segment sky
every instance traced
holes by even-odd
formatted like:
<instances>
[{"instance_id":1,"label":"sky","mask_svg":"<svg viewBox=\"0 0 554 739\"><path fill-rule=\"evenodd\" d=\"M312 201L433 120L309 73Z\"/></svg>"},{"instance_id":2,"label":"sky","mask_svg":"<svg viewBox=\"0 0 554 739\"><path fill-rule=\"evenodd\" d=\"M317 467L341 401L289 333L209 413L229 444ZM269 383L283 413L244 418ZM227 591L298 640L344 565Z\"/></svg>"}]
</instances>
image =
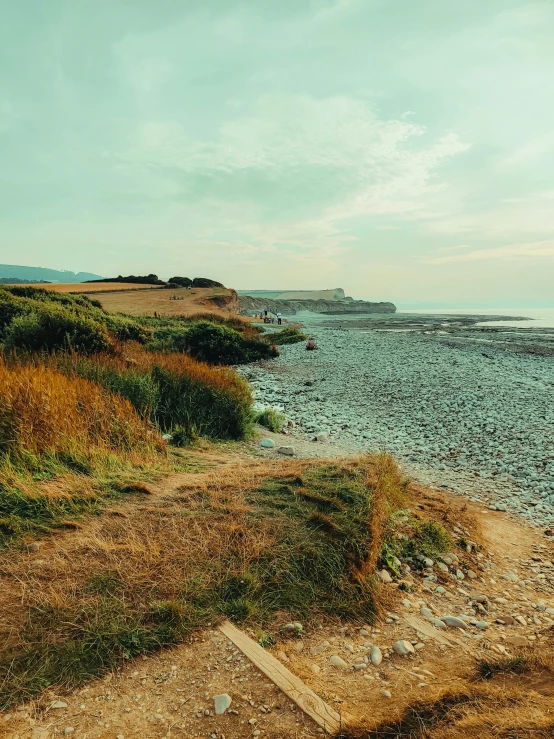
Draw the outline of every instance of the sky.
<instances>
[{"instance_id":1,"label":"sky","mask_svg":"<svg viewBox=\"0 0 554 739\"><path fill-rule=\"evenodd\" d=\"M501 0L243 0L0 0L0 262L99 273L207 276L239 289L321 289L341 286L354 297L461 302L485 300L554 300L554 1Z\"/></svg>"}]
</instances>

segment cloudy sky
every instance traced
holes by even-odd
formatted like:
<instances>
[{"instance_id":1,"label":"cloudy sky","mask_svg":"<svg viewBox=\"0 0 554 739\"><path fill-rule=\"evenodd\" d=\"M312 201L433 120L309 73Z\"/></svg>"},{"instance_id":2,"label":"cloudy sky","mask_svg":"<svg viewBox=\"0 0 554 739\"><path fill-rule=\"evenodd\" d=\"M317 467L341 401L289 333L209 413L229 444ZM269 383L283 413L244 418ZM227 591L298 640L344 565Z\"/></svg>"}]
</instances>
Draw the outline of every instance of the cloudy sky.
<instances>
[{"instance_id":1,"label":"cloudy sky","mask_svg":"<svg viewBox=\"0 0 554 739\"><path fill-rule=\"evenodd\" d=\"M452 300L554 299L554 2L515 0L85 0L0 0L0 262L92 271L108 276L120 273L207 275L239 288L319 288L341 286L357 297Z\"/></svg>"}]
</instances>

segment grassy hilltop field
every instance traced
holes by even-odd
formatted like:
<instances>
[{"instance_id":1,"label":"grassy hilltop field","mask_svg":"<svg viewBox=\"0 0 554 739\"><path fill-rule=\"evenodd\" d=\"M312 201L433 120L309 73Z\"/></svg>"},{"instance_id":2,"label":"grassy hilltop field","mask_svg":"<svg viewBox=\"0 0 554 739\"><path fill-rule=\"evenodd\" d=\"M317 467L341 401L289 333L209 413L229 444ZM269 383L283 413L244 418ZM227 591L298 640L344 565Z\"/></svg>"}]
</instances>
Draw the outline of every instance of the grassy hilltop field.
<instances>
[{"instance_id":1,"label":"grassy hilltop field","mask_svg":"<svg viewBox=\"0 0 554 739\"><path fill-rule=\"evenodd\" d=\"M548 603L554 589L548 551L537 534L517 523L487 517L476 504L424 488L405 476L389 453L316 459L307 444L291 458L260 448L260 438L279 445L287 419L270 407L256 413L249 383L234 370L239 364L276 362L280 345L306 340L293 324L271 330L239 316L235 291L220 287L168 289L150 285L101 282L75 285L0 286L0 711L0 737L41 739L72 734L78 737L257 736L317 736L318 726L272 686L222 636L217 625L229 618L344 716L343 736L508 739L553 737L554 629ZM233 707L223 715L214 714L213 695L229 694ZM503 573L516 555L520 577ZM518 587L517 605L507 589Z\"/></svg>"}]
</instances>

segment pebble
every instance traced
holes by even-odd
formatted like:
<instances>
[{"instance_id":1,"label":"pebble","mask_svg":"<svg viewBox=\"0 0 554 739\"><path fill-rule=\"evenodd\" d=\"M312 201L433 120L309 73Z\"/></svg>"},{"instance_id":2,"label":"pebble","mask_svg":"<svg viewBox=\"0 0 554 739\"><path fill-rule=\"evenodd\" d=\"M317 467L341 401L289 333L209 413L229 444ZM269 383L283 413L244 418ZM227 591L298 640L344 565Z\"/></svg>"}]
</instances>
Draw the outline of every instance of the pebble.
<instances>
[{"instance_id":1,"label":"pebble","mask_svg":"<svg viewBox=\"0 0 554 739\"><path fill-rule=\"evenodd\" d=\"M288 446L278 447L277 452L283 455L290 456L294 456L295 452L294 447L290 446Z\"/></svg>"},{"instance_id":2,"label":"pebble","mask_svg":"<svg viewBox=\"0 0 554 739\"><path fill-rule=\"evenodd\" d=\"M371 664L375 666L379 666L382 662L383 658L382 652L380 648L376 646L372 646L370 654L370 658Z\"/></svg>"},{"instance_id":3,"label":"pebble","mask_svg":"<svg viewBox=\"0 0 554 739\"><path fill-rule=\"evenodd\" d=\"M263 438L260 443L261 447L266 448L274 448L276 445L274 440L269 438Z\"/></svg>"},{"instance_id":4,"label":"pebble","mask_svg":"<svg viewBox=\"0 0 554 739\"><path fill-rule=\"evenodd\" d=\"M68 704L64 701L60 700L56 700L48 707L51 709L64 709L68 707Z\"/></svg>"},{"instance_id":5,"label":"pebble","mask_svg":"<svg viewBox=\"0 0 554 739\"><path fill-rule=\"evenodd\" d=\"M385 689L384 689L382 690L381 691L381 695L386 698L389 698L389 700L392 696L391 692Z\"/></svg>"},{"instance_id":6,"label":"pebble","mask_svg":"<svg viewBox=\"0 0 554 739\"><path fill-rule=\"evenodd\" d=\"M439 619L446 625L451 627L466 628L467 624L461 619L457 617L446 615L448 616L443 616Z\"/></svg>"},{"instance_id":7,"label":"pebble","mask_svg":"<svg viewBox=\"0 0 554 739\"><path fill-rule=\"evenodd\" d=\"M415 650L413 646L409 641L405 640L399 640L392 645L394 650L398 655L402 656L406 656L406 655L415 653Z\"/></svg>"},{"instance_id":8,"label":"pebble","mask_svg":"<svg viewBox=\"0 0 554 739\"><path fill-rule=\"evenodd\" d=\"M337 655L332 655L329 660L330 664L338 668L344 669L348 667L348 665L341 657Z\"/></svg>"},{"instance_id":9,"label":"pebble","mask_svg":"<svg viewBox=\"0 0 554 739\"><path fill-rule=\"evenodd\" d=\"M214 696L214 700L215 712L218 715L224 714L227 709L231 706L232 702L232 698L227 694L219 694Z\"/></svg>"},{"instance_id":10,"label":"pebble","mask_svg":"<svg viewBox=\"0 0 554 739\"><path fill-rule=\"evenodd\" d=\"M31 552L38 552L40 549L40 543L38 542L31 542L27 547L28 551Z\"/></svg>"},{"instance_id":11,"label":"pebble","mask_svg":"<svg viewBox=\"0 0 554 739\"><path fill-rule=\"evenodd\" d=\"M383 583L389 584L393 582L393 579L387 570L383 569L378 573L378 577L380 578Z\"/></svg>"}]
</instances>

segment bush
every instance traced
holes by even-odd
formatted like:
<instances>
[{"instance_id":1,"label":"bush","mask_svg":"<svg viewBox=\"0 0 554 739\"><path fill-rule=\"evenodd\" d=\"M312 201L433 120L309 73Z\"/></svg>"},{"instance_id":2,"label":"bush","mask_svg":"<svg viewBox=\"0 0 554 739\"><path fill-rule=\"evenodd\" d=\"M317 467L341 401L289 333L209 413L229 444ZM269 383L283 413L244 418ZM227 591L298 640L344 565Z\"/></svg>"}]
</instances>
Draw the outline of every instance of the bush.
<instances>
[{"instance_id":1,"label":"bush","mask_svg":"<svg viewBox=\"0 0 554 739\"><path fill-rule=\"evenodd\" d=\"M230 370L211 367L181 354L148 353L129 348L126 357L118 357L105 354L89 358L67 355L55 357L51 360L65 373L78 375L94 381L128 399L142 416L156 423L163 432L184 431L190 438L197 435L217 439L244 439L250 434L252 426L252 399L247 382Z\"/></svg>"},{"instance_id":2,"label":"bush","mask_svg":"<svg viewBox=\"0 0 554 739\"><path fill-rule=\"evenodd\" d=\"M12 294L6 290L0 290L0 337L13 319L25 313L27 309L26 302L20 298Z\"/></svg>"},{"instance_id":3,"label":"bush","mask_svg":"<svg viewBox=\"0 0 554 739\"><path fill-rule=\"evenodd\" d=\"M153 333L152 329L137 322L123 315L107 315L105 320L107 328L114 333L118 340L122 342L126 342L130 341L137 342L141 344L145 344L152 339Z\"/></svg>"},{"instance_id":4,"label":"bush","mask_svg":"<svg viewBox=\"0 0 554 739\"><path fill-rule=\"evenodd\" d=\"M256 336L245 338L238 330L222 325L217 325L210 321L199 321L191 326L183 337L182 342L182 349L198 360L207 362L211 364L224 364L233 365L275 357L278 353L274 346L268 344Z\"/></svg>"},{"instance_id":5,"label":"bush","mask_svg":"<svg viewBox=\"0 0 554 739\"><path fill-rule=\"evenodd\" d=\"M277 433L281 431L283 427L285 419L284 416L273 408L267 408L257 414L255 419L257 423L263 426L273 432Z\"/></svg>"},{"instance_id":6,"label":"bush","mask_svg":"<svg viewBox=\"0 0 554 739\"><path fill-rule=\"evenodd\" d=\"M111 346L111 340L105 325L84 316L72 312L60 305L46 304L36 306L32 312L23 314L14 318L4 331L4 350L12 350L21 349L32 352L41 351L72 350L85 354L89 354L108 350Z\"/></svg>"},{"instance_id":7,"label":"bush","mask_svg":"<svg viewBox=\"0 0 554 739\"><path fill-rule=\"evenodd\" d=\"M276 345L285 345L299 343L307 340L308 336L295 327L287 327L275 333L268 334L268 338Z\"/></svg>"}]
</instances>

